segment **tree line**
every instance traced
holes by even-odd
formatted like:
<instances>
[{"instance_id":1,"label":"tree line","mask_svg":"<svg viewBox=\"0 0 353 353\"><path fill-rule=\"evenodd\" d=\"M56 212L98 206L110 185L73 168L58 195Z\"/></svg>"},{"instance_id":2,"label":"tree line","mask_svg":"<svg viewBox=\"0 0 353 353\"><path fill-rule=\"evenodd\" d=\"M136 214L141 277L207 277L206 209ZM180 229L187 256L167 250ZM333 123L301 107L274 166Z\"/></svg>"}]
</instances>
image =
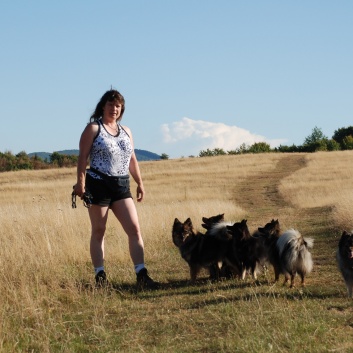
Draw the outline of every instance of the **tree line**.
<instances>
[{"instance_id":1,"label":"tree line","mask_svg":"<svg viewBox=\"0 0 353 353\"><path fill-rule=\"evenodd\" d=\"M340 128L335 131L331 139L324 135L321 128L315 127L310 135L305 138L303 144L298 146L294 145L289 146L285 145L281 145L272 149L268 143L262 142L258 142L251 145L242 144L235 150L226 151L222 148L208 149L200 151L199 157L215 156L222 155L232 155L236 154L257 153L280 152L307 152L328 151L349 150L353 150L353 126L342 128Z\"/></svg>"},{"instance_id":2,"label":"tree line","mask_svg":"<svg viewBox=\"0 0 353 353\"><path fill-rule=\"evenodd\" d=\"M272 149L269 144L262 142L258 142L251 145L242 144L235 150L226 151L222 148L208 149L200 151L199 157L253 153L284 152L307 152L326 151L349 150L353 150L353 125L345 128L340 128L335 131L331 139L325 136L320 128L315 127L310 135L305 138L303 144L298 146L294 145L289 146L281 145ZM68 167L74 167L77 165L78 155L69 155L56 152L51 154L49 160L44 160L36 155L30 157L23 151L15 155L10 152L0 153L0 172L22 170L31 170L55 168ZM169 159L168 155L163 153L160 159Z\"/></svg>"},{"instance_id":3,"label":"tree line","mask_svg":"<svg viewBox=\"0 0 353 353\"><path fill-rule=\"evenodd\" d=\"M22 170L33 170L55 168L68 167L72 167L77 165L78 157L77 155L70 155L62 154L55 152L51 154L49 160L44 160L36 155L29 157L26 152L23 151L15 155L8 151L4 153L0 152L0 172Z\"/></svg>"}]
</instances>

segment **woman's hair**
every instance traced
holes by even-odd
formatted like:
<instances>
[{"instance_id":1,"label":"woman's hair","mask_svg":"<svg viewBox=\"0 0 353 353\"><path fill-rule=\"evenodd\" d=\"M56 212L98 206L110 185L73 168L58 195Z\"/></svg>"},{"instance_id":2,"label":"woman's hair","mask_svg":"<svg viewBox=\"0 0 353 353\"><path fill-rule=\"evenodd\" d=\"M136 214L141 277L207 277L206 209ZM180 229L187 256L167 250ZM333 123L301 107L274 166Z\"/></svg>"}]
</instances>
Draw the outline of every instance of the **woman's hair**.
<instances>
[{"instance_id":1,"label":"woman's hair","mask_svg":"<svg viewBox=\"0 0 353 353\"><path fill-rule=\"evenodd\" d=\"M124 97L116 90L112 89L104 93L97 105L94 112L93 113L90 118L90 122L93 122L98 120L99 119L103 116L103 109L107 101L113 102L111 101L117 102L121 104L121 113L118 119L120 121L122 118L125 108L125 102Z\"/></svg>"}]
</instances>

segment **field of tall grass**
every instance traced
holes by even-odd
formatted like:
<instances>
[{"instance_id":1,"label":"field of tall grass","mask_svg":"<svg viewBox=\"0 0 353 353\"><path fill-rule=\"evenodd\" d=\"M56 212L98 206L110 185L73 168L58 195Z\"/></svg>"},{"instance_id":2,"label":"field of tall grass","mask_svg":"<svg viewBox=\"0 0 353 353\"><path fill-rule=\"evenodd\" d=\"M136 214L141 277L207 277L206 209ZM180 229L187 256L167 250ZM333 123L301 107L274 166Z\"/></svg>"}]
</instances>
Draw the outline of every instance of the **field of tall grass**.
<instances>
[{"instance_id":1,"label":"field of tall grass","mask_svg":"<svg viewBox=\"0 0 353 353\"><path fill-rule=\"evenodd\" d=\"M337 269L335 258L338 240L343 229L353 230L353 216L350 206L353 200L352 151L308 154L262 154L179 159L140 163L146 191L146 199L137 206L145 243L146 264L152 277L162 283L160 291L136 293L134 271L129 255L127 239L118 222L110 214L106 235L106 270L113 288L97 290L94 286L94 275L89 254L90 225L87 210L78 199L76 209L71 209L71 191L76 179L74 168L51 170L7 172L0 174L0 352L307 352L353 352L353 302L347 298L345 286ZM224 213L227 221L238 221L246 217L251 232L274 218L279 219L283 229L293 227L314 238L314 269L307 279L307 286L292 289L273 283L273 272L271 268L255 282L249 276L243 281L235 279L211 283L204 271L196 284L190 285L188 267L171 241L171 228L176 217L183 221L189 217L201 232L201 217L214 215Z\"/></svg>"}]
</instances>

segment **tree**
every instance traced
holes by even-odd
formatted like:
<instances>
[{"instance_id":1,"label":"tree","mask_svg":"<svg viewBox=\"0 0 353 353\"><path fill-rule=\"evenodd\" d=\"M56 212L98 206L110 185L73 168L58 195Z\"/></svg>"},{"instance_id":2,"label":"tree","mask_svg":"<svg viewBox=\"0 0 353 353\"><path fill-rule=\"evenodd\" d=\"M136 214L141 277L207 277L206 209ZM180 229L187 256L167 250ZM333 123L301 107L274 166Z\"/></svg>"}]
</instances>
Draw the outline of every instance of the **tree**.
<instances>
[{"instance_id":1,"label":"tree","mask_svg":"<svg viewBox=\"0 0 353 353\"><path fill-rule=\"evenodd\" d=\"M199 153L199 157L203 157L214 156L213 151L209 149L205 150L201 150Z\"/></svg>"},{"instance_id":2,"label":"tree","mask_svg":"<svg viewBox=\"0 0 353 353\"><path fill-rule=\"evenodd\" d=\"M165 153L162 153L160 158L163 160L168 160L169 159L169 155Z\"/></svg>"},{"instance_id":3,"label":"tree","mask_svg":"<svg viewBox=\"0 0 353 353\"><path fill-rule=\"evenodd\" d=\"M209 149L200 151L199 156L199 157L214 156L224 155L228 154L223 150L225 149L219 148L215 148L212 150Z\"/></svg>"},{"instance_id":4,"label":"tree","mask_svg":"<svg viewBox=\"0 0 353 353\"><path fill-rule=\"evenodd\" d=\"M323 151L327 151L328 149L328 139L323 133L321 129L317 127L314 127L311 134L305 138L304 143L301 149L302 152L310 152Z\"/></svg>"},{"instance_id":5,"label":"tree","mask_svg":"<svg viewBox=\"0 0 353 353\"><path fill-rule=\"evenodd\" d=\"M353 148L353 139L352 135L348 135L344 137L342 143L341 142L342 149L347 150L352 150Z\"/></svg>"},{"instance_id":6,"label":"tree","mask_svg":"<svg viewBox=\"0 0 353 353\"><path fill-rule=\"evenodd\" d=\"M343 148L342 143L345 137L349 136L353 136L353 126L348 126L350 127L340 128L336 130L335 129L334 135L331 137L335 140L342 146Z\"/></svg>"},{"instance_id":7,"label":"tree","mask_svg":"<svg viewBox=\"0 0 353 353\"><path fill-rule=\"evenodd\" d=\"M216 148L213 150L213 154L216 156L222 155L226 155L226 152L221 148Z\"/></svg>"},{"instance_id":8,"label":"tree","mask_svg":"<svg viewBox=\"0 0 353 353\"><path fill-rule=\"evenodd\" d=\"M341 145L335 140L333 139L331 139L327 141L327 150L330 151L336 151L341 149Z\"/></svg>"},{"instance_id":9,"label":"tree","mask_svg":"<svg viewBox=\"0 0 353 353\"><path fill-rule=\"evenodd\" d=\"M249 146L244 143L242 143L237 149L228 151L229 156L230 155L234 155L248 153L249 147Z\"/></svg>"},{"instance_id":10,"label":"tree","mask_svg":"<svg viewBox=\"0 0 353 353\"><path fill-rule=\"evenodd\" d=\"M264 142L259 142L257 143L253 143L255 144L251 145L248 151L250 153L260 153L271 152L271 149L270 145Z\"/></svg>"},{"instance_id":11,"label":"tree","mask_svg":"<svg viewBox=\"0 0 353 353\"><path fill-rule=\"evenodd\" d=\"M293 144L292 146L283 145L279 145L281 146L275 148L274 150L277 152L287 152L285 153L292 152L300 152L300 147L297 146Z\"/></svg>"},{"instance_id":12,"label":"tree","mask_svg":"<svg viewBox=\"0 0 353 353\"><path fill-rule=\"evenodd\" d=\"M304 141L304 145L308 145L316 143L320 141L321 140L328 139L323 133L321 129L315 126L312 131L311 135L307 136Z\"/></svg>"}]
</instances>

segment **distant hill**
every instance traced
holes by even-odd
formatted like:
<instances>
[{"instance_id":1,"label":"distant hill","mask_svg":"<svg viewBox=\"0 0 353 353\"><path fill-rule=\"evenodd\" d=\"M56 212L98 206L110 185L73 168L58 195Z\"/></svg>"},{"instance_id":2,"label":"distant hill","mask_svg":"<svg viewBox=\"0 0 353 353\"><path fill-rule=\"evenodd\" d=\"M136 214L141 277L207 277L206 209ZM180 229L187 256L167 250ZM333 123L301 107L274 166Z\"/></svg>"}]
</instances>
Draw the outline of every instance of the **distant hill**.
<instances>
[{"instance_id":1,"label":"distant hill","mask_svg":"<svg viewBox=\"0 0 353 353\"><path fill-rule=\"evenodd\" d=\"M138 161L161 160L161 156L155 153L151 152L145 150L135 149L135 153ZM50 155L53 153L45 152L34 152L27 155L30 157L37 155L36 156L44 160L45 162L45 160L49 161L50 159ZM79 150L68 150L54 151L60 154L71 155L77 155L79 154Z\"/></svg>"}]
</instances>

